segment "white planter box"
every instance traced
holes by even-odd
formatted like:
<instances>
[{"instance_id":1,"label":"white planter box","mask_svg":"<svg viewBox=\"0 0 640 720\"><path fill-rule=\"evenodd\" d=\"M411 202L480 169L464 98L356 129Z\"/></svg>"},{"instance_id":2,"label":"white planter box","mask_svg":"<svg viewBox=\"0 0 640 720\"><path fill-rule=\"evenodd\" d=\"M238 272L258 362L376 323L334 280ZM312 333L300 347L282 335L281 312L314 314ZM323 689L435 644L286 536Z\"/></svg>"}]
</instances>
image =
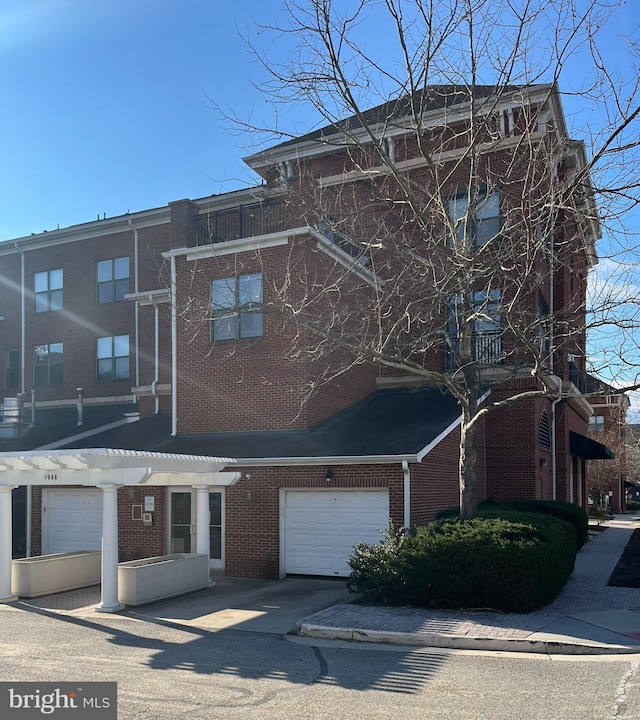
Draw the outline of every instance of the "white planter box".
<instances>
[{"instance_id":1,"label":"white planter box","mask_svg":"<svg viewBox=\"0 0 640 720\"><path fill-rule=\"evenodd\" d=\"M124 562L118 565L118 601L126 605L138 605L190 592L208 587L210 583L209 574L209 556L202 554L178 553Z\"/></svg>"},{"instance_id":2,"label":"white planter box","mask_svg":"<svg viewBox=\"0 0 640 720\"><path fill-rule=\"evenodd\" d=\"M75 552L61 553L12 560L11 585L12 594L21 597L31 598L101 584L101 551L76 551Z\"/></svg>"}]
</instances>

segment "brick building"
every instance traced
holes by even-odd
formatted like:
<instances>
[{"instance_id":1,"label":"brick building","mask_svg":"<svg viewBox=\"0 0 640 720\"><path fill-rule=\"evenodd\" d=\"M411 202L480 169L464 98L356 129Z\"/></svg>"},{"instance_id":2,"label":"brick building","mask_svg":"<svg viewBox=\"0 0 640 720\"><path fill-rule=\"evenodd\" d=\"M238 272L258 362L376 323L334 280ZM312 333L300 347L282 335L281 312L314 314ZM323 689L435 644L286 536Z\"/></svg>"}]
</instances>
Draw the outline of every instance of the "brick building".
<instances>
[{"instance_id":1,"label":"brick building","mask_svg":"<svg viewBox=\"0 0 640 720\"><path fill-rule=\"evenodd\" d=\"M88 478L101 462L90 448L130 451L131 464L137 467L157 456L161 465L139 483L118 488L118 553L121 560L206 548L213 566L235 575L277 578L288 573L346 575L349 550L357 540L376 540L390 518L396 526L423 524L458 502L459 406L447 389L424 380L431 373L454 373L460 368L457 338L447 309L440 309L438 337L447 336L422 354L420 373L394 372L344 346L319 354L317 329L282 312L282 287L290 310L305 300L317 318L327 318L330 294L340 278L340 308L365 308L385 283L404 301L416 281L383 248L372 263L372 236L383 226L389 234L403 225L394 203L382 210L366 205L371 183L388 182L370 157L347 148L341 138L366 129L353 120L282 144L245 160L264 180L255 187L33 235L0 244L0 375L6 400L0 438L0 466L14 474L40 467L49 480L19 490L26 516L24 542L27 553L37 554L100 546L103 490ZM495 411L478 424L476 477L479 499L559 498L586 506L585 459L607 456L605 446L586 435L592 410L577 385L583 346L587 270L596 259L597 221L566 218L550 229L552 251L538 259L530 274L511 269L511 277L527 278L519 287L546 365L535 379L522 356L518 334L501 325L499 310L475 325L472 350L486 379L485 403L509 398L516 392L539 391L528 399ZM560 183L585 167L584 148L567 137L557 90L549 85L510 89L495 104L491 88L476 88L473 103L489 103L497 135L488 126L478 182L483 188L473 233L500 233L517 203L522 203L507 175L532 163L518 156L518 141L535 117L535 141L552 145L554 164L550 182ZM412 182L422 183L426 156L407 127L414 108L403 99L374 109L363 120L392 163L402 164ZM472 103L455 88L437 88L422 107L424 127L436 127L444 164L455 161L463 133L447 134ZM180 474L173 466L175 456L217 459L205 502L195 470ZM448 196L449 219L459 228L465 200L456 191L461 172L451 172L441 193ZM516 293L506 273L504 285L485 294L497 307ZM318 190L344 213L328 217L312 199ZM65 485L63 471L75 465L87 477ZM544 318L557 316L563 310L562 333ZM368 318L363 312L349 332L359 332Z\"/></svg>"}]
</instances>

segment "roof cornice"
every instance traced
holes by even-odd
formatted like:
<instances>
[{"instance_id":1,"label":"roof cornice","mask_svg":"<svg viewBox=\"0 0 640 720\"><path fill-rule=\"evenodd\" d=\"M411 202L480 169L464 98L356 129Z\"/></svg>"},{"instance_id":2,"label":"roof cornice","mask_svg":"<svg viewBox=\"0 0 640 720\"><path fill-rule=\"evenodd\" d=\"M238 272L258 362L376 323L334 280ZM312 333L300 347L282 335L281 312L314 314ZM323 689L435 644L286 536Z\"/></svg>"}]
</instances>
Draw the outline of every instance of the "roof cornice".
<instances>
[{"instance_id":1,"label":"roof cornice","mask_svg":"<svg viewBox=\"0 0 640 720\"><path fill-rule=\"evenodd\" d=\"M413 130L415 126L411 115L384 122L373 123L365 128L356 128L325 135L315 139L296 142L287 142L243 158L244 162L256 172L280 162L325 154L370 140L370 133L377 137L403 135ZM550 97L556 98L553 102L554 115L559 115L562 131L567 134L556 85L544 84L522 88L505 93L498 101L487 106L487 101L496 100L495 96L477 98L474 102L479 111L492 112L515 104L524 105L545 101ZM421 123L424 129L462 121L468 118L469 101L450 107L439 108L425 112L421 119Z\"/></svg>"}]
</instances>

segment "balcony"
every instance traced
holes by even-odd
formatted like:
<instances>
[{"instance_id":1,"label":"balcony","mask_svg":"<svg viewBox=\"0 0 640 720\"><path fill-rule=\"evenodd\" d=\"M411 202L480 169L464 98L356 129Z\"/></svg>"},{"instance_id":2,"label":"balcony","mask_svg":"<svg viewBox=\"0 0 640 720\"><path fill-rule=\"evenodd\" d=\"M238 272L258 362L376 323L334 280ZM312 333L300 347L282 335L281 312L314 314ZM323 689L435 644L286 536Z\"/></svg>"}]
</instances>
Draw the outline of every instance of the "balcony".
<instances>
[{"instance_id":1,"label":"balcony","mask_svg":"<svg viewBox=\"0 0 640 720\"><path fill-rule=\"evenodd\" d=\"M243 238L258 236L285 230L284 213L284 205L278 201L263 201L210 212L196 217L196 245L201 246L227 242Z\"/></svg>"},{"instance_id":2,"label":"balcony","mask_svg":"<svg viewBox=\"0 0 640 720\"><path fill-rule=\"evenodd\" d=\"M472 360L478 364L485 365L500 364L504 360L502 339L501 332L491 332L475 333L472 337ZM451 370L459 368L460 364L459 352L460 342L458 337L450 337L450 344L446 350L446 369Z\"/></svg>"}]
</instances>

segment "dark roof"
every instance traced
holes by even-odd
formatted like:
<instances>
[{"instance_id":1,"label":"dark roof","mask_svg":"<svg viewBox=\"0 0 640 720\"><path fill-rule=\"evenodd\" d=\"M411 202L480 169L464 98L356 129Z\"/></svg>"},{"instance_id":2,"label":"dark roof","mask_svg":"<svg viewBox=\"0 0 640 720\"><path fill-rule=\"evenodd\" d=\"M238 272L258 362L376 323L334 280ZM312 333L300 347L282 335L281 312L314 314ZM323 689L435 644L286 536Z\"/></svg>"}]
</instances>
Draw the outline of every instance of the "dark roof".
<instances>
[{"instance_id":1,"label":"dark roof","mask_svg":"<svg viewBox=\"0 0 640 720\"><path fill-rule=\"evenodd\" d=\"M469 102L472 91L472 87L465 85L431 85L426 88L391 100L365 111L359 116L355 115L271 147L267 152L288 146L315 140L320 141L340 133L353 131L363 127L387 123L393 125L393 120L399 120L416 115L420 117L428 112ZM498 93L509 93L524 89L528 86L513 85L509 86L477 85L473 87L473 97L477 100L494 96Z\"/></svg>"},{"instance_id":2,"label":"dark roof","mask_svg":"<svg viewBox=\"0 0 640 720\"><path fill-rule=\"evenodd\" d=\"M66 438L105 426L117 421L124 420L126 413L135 413L139 410L137 404L129 403L117 403L113 404L85 404L83 408L83 422L81 426L77 426L78 416L76 405L61 407L36 407L35 424L32 428L28 428L31 421L31 413L29 409L23 411L21 428L24 432L18 440L1 442L0 449L5 451L14 450L29 450L48 445Z\"/></svg>"},{"instance_id":3,"label":"dark roof","mask_svg":"<svg viewBox=\"0 0 640 720\"><path fill-rule=\"evenodd\" d=\"M417 388L396 388L377 391L351 406L308 430L290 430L182 435L171 437L171 418L166 415L157 415L74 442L65 443L66 448L106 447L111 448L239 458L338 457L343 456L410 455L419 452L454 422L461 415L456 400L437 386Z\"/></svg>"}]
</instances>

